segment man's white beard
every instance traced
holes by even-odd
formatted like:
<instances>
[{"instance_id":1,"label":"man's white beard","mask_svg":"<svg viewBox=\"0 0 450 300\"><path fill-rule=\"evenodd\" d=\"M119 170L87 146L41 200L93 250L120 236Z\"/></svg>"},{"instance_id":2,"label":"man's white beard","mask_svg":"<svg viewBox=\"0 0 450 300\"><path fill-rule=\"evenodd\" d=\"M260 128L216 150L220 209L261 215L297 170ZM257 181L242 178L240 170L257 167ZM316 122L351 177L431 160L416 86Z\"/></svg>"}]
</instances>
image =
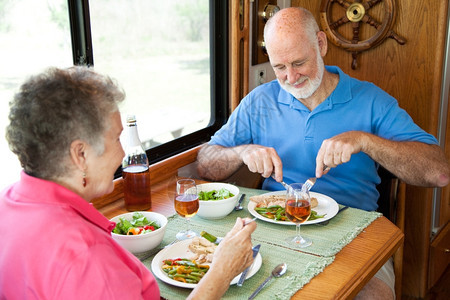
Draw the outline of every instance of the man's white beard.
<instances>
[{"instance_id":1,"label":"man's white beard","mask_svg":"<svg viewBox=\"0 0 450 300\"><path fill-rule=\"evenodd\" d=\"M317 69L317 76L312 79L306 76L302 76L294 85L289 84L288 79L283 83L279 80L278 80L282 88L286 91L291 94L297 99L304 99L308 98L313 95L315 91L319 88L323 77L324 71L324 63L319 50L317 47L316 67ZM307 80L309 82L305 87L301 88L295 88L294 86Z\"/></svg>"}]
</instances>

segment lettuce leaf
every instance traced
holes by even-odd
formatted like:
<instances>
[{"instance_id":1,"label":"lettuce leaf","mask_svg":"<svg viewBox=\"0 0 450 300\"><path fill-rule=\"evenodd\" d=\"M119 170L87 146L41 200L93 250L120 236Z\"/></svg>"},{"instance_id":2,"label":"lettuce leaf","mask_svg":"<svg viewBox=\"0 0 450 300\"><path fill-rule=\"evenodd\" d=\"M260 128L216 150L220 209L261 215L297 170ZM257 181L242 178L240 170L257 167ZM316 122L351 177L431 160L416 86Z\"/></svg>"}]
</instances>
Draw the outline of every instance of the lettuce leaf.
<instances>
[{"instance_id":1,"label":"lettuce leaf","mask_svg":"<svg viewBox=\"0 0 450 300\"><path fill-rule=\"evenodd\" d=\"M199 200L205 201L212 200L221 200L229 198L235 196L230 191L224 188L223 188L218 191L214 190L208 192L202 191L199 192L198 197L199 195Z\"/></svg>"}]
</instances>

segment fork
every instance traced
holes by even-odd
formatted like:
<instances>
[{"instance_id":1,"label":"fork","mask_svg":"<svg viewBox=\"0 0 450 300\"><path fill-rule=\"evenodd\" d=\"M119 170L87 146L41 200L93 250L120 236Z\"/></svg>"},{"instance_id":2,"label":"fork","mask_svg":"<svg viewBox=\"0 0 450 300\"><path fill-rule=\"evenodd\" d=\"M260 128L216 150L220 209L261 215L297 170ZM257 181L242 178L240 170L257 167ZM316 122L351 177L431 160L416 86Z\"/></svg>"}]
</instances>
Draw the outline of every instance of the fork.
<instances>
[{"instance_id":1,"label":"fork","mask_svg":"<svg viewBox=\"0 0 450 300\"><path fill-rule=\"evenodd\" d=\"M170 246L179 241L180 240L176 239L174 240L162 248L166 248Z\"/></svg>"},{"instance_id":2,"label":"fork","mask_svg":"<svg viewBox=\"0 0 450 300\"><path fill-rule=\"evenodd\" d=\"M316 182L317 178L318 177L314 177L307 179L303 186L302 190L309 191ZM323 172L330 169L328 166L324 165L323 170Z\"/></svg>"}]
</instances>

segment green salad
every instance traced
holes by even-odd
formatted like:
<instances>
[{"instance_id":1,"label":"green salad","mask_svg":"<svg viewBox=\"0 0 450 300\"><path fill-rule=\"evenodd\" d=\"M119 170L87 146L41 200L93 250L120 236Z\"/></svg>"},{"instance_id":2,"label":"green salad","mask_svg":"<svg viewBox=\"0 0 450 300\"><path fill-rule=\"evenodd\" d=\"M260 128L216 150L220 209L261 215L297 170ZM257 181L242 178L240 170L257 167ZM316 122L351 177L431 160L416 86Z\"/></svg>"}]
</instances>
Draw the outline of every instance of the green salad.
<instances>
[{"instance_id":1,"label":"green salad","mask_svg":"<svg viewBox=\"0 0 450 300\"><path fill-rule=\"evenodd\" d=\"M127 220L124 218L120 218L120 221L118 222L113 230L113 233L125 235L138 235L143 234L154 231L161 227L154 221L150 221L141 213L137 212L133 214L132 220Z\"/></svg>"},{"instance_id":2,"label":"green salad","mask_svg":"<svg viewBox=\"0 0 450 300\"><path fill-rule=\"evenodd\" d=\"M221 200L229 198L235 196L230 191L224 188L223 188L218 191L217 190L213 190L208 192L202 191L199 192L198 197L199 195L199 200L205 201L214 200Z\"/></svg>"}]
</instances>

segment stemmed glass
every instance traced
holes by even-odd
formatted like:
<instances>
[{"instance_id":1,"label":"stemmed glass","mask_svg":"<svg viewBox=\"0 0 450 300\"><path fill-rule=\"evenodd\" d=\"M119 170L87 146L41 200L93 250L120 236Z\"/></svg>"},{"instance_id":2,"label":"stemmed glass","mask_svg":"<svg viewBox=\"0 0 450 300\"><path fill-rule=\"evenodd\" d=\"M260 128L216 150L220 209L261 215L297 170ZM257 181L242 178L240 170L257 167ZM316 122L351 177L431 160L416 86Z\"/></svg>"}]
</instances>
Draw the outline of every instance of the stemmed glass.
<instances>
[{"instance_id":1,"label":"stemmed glass","mask_svg":"<svg viewBox=\"0 0 450 300\"><path fill-rule=\"evenodd\" d=\"M197 233L189 229L190 225L190 218L194 216L198 212L199 206L199 201L197 192L197 188L194 180L190 179L181 179L177 180L176 189L176 193L174 203L175 209L178 214L186 219L187 225L186 230L181 231L176 234L176 238L179 240L183 240L195 237Z\"/></svg>"},{"instance_id":2,"label":"stemmed glass","mask_svg":"<svg viewBox=\"0 0 450 300\"><path fill-rule=\"evenodd\" d=\"M312 243L311 239L304 237L300 236L300 225L308 219L310 215L311 211L311 202L309 192L308 190L302 190L303 184L299 183L295 183L288 186L287 193L285 209L286 215L292 222L296 224L296 236L288 238L286 241L289 245L298 248L304 248L310 246Z\"/></svg>"}]
</instances>

